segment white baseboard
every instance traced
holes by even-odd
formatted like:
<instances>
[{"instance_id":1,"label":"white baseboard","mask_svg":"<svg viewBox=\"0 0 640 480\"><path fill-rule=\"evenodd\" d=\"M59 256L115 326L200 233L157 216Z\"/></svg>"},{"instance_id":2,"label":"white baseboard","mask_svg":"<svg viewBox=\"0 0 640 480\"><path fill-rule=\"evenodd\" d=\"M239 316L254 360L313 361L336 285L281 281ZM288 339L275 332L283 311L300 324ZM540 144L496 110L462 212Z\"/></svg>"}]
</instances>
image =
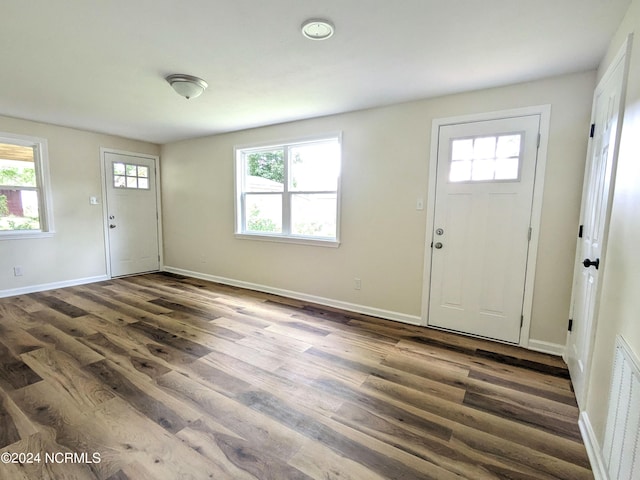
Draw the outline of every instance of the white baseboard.
<instances>
[{"instance_id":1,"label":"white baseboard","mask_svg":"<svg viewBox=\"0 0 640 480\"><path fill-rule=\"evenodd\" d=\"M414 316L396 312L366 306L293 291L222 277L182 269L168 266L164 266L163 271L180 275L196 278L213 282L281 296L285 297L309 302L381 318L396 321L413 325L421 325L421 320L420 316Z\"/></svg>"},{"instance_id":2,"label":"white baseboard","mask_svg":"<svg viewBox=\"0 0 640 480\"><path fill-rule=\"evenodd\" d=\"M582 438L587 452L594 476L595 480L609 480L609 478L602 454L602 450L596 437L591 424L587 413L584 411L580 413L579 422L579 426Z\"/></svg>"},{"instance_id":3,"label":"white baseboard","mask_svg":"<svg viewBox=\"0 0 640 480\"><path fill-rule=\"evenodd\" d=\"M532 339L529 339L528 346L527 348L531 350L549 354L557 356L563 356L565 352L565 345Z\"/></svg>"},{"instance_id":4,"label":"white baseboard","mask_svg":"<svg viewBox=\"0 0 640 480\"><path fill-rule=\"evenodd\" d=\"M19 295L39 292L61 288L93 283L108 280L111 278L103 274L102 276L89 277L59 282L56 282L29 286L12 289L0 290L0 298L9 297Z\"/></svg>"}]
</instances>

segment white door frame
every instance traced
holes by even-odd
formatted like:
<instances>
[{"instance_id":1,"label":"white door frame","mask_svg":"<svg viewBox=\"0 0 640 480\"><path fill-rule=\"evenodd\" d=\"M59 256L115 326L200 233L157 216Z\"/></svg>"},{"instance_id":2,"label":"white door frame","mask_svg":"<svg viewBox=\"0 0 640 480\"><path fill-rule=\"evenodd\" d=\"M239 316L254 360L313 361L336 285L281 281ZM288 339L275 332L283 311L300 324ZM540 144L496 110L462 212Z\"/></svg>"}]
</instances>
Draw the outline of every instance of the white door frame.
<instances>
[{"instance_id":1,"label":"white door frame","mask_svg":"<svg viewBox=\"0 0 640 480\"><path fill-rule=\"evenodd\" d=\"M140 157L154 161L156 173L155 191L158 216L158 246L160 259L159 262L159 268L162 272L164 265L163 250L162 219L160 182L160 167L159 156L141 153L101 147L100 149L101 167L102 193L103 219L103 231L105 247L105 264L107 276L112 279L111 264L111 252L109 238L109 228L107 191L108 187L106 173L106 154L108 153Z\"/></svg>"},{"instance_id":2,"label":"white door frame","mask_svg":"<svg viewBox=\"0 0 640 480\"><path fill-rule=\"evenodd\" d=\"M540 115L540 139L534 184L531 221L532 232L528 254L523 307L523 324L521 332L519 345L528 349L531 323L531 315L533 303L533 294L541 217L550 123L551 105L541 105L484 113L434 119L432 125L427 202L427 218L424 263L421 324L426 327L428 323L431 271L431 245L433 233L436 198L436 174L438 155L439 132L441 126L534 115Z\"/></svg>"}]
</instances>

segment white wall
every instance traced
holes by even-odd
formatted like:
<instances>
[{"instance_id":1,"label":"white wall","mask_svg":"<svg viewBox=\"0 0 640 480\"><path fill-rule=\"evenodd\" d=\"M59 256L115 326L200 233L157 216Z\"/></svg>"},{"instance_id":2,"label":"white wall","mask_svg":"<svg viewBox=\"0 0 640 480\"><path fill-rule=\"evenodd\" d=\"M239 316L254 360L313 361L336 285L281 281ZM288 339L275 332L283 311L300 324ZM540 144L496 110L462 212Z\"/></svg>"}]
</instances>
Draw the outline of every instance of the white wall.
<instances>
[{"instance_id":1,"label":"white wall","mask_svg":"<svg viewBox=\"0 0 640 480\"><path fill-rule=\"evenodd\" d=\"M631 57L621 141L607 249L607 255L602 278L602 291L590 378L585 411L593 429L598 444L602 445L604 434L614 352L615 338L621 334L635 353L636 357L640 359L640 257L637 252L640 241L640 50L640 0L633 1L612 42L600 70L601 75L629 33L636 32Z\"/></svg>"},{"instance_id":2,"label":"white wall","mask_svg":"<svg viewBox=\"0 0 640 480\"><path fill-rule=\"evenodd\" d=\"M416 199L427 195L431 127L432 119L543 104L552 104L551 124L531 333L532 339L556 345L565 344L579 207L595 72L588 72L539 81L262 128L164 145L161 151L165 264L172 268L286 290L380 310L400 318L419 320L420 315L427 211L416 211ZM294 138L337 130L343 131L343 153L341 245L338 249L235 239L234 234L233 145ZM353 277L362 278L362 289L358 291L353 288Z\"/></svg>"},{"instance_id":3,"label":"white wall","mask_svg":"<svg viewBox=\"0 0 640 480\"><path fill-rule=\"evenodd\" d=\"M48 153L53 205L53 213L56 233L50 238L0 240L0 295L7 295L17 291L38 289L45 285L89 279L106 275L105 249L102 216L102 205L89 205L90 196L102 197L100 148L104 147L151 154L159 154L159 146L112 136L0 116L0 132L5 132L46 138L48 142ZM15 278L12 268L17 265L23 266L23 276Z\"/></svg>"}]
</instances>

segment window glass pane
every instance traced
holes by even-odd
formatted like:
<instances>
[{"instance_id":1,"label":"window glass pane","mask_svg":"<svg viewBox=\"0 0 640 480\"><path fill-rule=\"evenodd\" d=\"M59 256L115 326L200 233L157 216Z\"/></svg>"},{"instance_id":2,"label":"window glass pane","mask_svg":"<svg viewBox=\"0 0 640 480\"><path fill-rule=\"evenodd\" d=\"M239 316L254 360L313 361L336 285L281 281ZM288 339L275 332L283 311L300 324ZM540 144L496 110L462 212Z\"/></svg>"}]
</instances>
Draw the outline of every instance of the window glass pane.
<instances>
[{"instance_id":1,"label":"window glass pane","mask_svg":"<svg viewBox=\"0 0 640 480\"><path fill-rule=\"evenodd\" d=\"M0 231L27 230L38 230L41 228L40 223L38 191L29 190L9 189L0 188Z\"/></svg>"},{"instance_id":2,"label":"window glass pane","mask_svg":"<svg viewBox=\"0 0 640 480\"><path fill-rule=\"evenodd\" d=\"M253 232L278 233L282 232L282 194L261 194L255 195L247 194L245 198L246 231Z\"/></svg>"},{"instance_id":3,"label":"window glass pane","mask_svg":"<svg viewBox=\"0 0 640 480\"><path fill-rule=\"evenodd\" d=\"M125 178L124 176L114 176L114 187L119 188L121 188L126 187Z\"/></svg>"},{"instance_id":4,"label":"window glass pane","mask_svg":"<svg viewBox=\"0 0 640 480\"><path fill-rule=\"evenodd\" d=\"M496 137L492 136L488 137L480 137L475 139L474 144L474 152L473 157L476 159L484 159L495 158Z\"/></svg>"},{"instance_id":5,"label":"window glass pane","mask_svg":"<svg viewBox=\"0 0 640 480\"><path fill-rule=\"evenodd\" d=\"M0 158L0 185L8 186L12 186L37 187L35 165L34 161L10 160Z\"/></svg>"},{"instance_id":6,"label":"window glass pane","mask_svg":"<svg viewBox=\"0 0 640 480\"><path fill-rule=\"evenodd\" d=\"M292 218L292 234L304 236L325 237L336 237L336 231L337 195L333 194L295 194L291 196Z\"/></svg>"},{"instance_id":7,"label":"window glass pane","mask_svg":"<svg viewBox=\"0 0 640 480\"><path fill-rule=\"evenodd\" d=\"M281 148L276 150L264 151L245 154L246 169L245 186L245 191L250 192L280 192L284 191L284 185L285 181L284 176L285 172L284 165L284 152Z\"/></svg>"},{"instance_id":8,"label":"window glass pane","mask_svg":"<svg viewBox=\"0 0 640 480\"><path fill-rule=\"evenodd\" d=\"M137 176L140 177L147 178L148 176L148 167L144 166L137 166Z\"/></svg>"},{"instance_id":9,"label":"window glass pane","mask_svg":"<svg viewBox=\"0 0 640 480\"><path fill-rule=\"evenodd\" d=\"M328 142L312 143L291 147L289 151L290 175L291 182L289 188L295 191L336 191L337 187L340 168L340 150L337 140Z\"/></svg>"},{"instance_id":10,"label":"window glass pane","mask_svg":"<svg viewBox=\"0 0 640 480\"><path fill-rule=\"evenodd\" d=\"M114 175L124 175L125 173L125 167L123 163L113 163L113 171Z\"/></svg>"},{"instance_id":11,"label":"window glass pane","mask_svg":"<svg viewBox=\"0 0 640 480\"><path fill-rule=\"evenodd\" d=\"M138 188L143 189L149 189L149 182L147 178L138 178Z\"/></svg>"},{"instance_id":12,"label":"window glass pane","mask_svg":"<svg viewBox=\"0 0 640 480\"><path fill-rule=\"evenodd\" d=\"M135 177L126 177L126 187L129 188L133 188L133 189L137 188L137 178Z\"/></svg>"},{"instance_id":13,"label":"window glass pane","mask_svg":"<svg viewBox=\"0 0 640 480\"><path fill-rule=\"evenodd\" d=\"M456 182L469 181L471 178L471 161L451 161L449 180L452 182Z\"/></svg>"},{"instance_id":14,"label":"window glass pane","mask_svg":"<svg viewBox=\"0 0 640 480\"><path fill-rule=\"evenodd\" d=\"M506 180L517 180L519 176L522 134L508 134L497 136L486 136L469 139L453 139L451 145L451 159L449 175L449 181L454 182Z\"/></svg>"},{"instance_id":15,"label":"window glass pane","mask_svg":"<svg viewBox=\"0 0 640 480\"><path fill-rule=\"evenodd\" d=\"M495 163L493 159L488 160L474 160L472 168L472 180L477 181L488 180L492 180L494 176Z\"/></svg>"},{"instance_id":16,"label":"window glass pane","mask_svg":"<svg viewBox=\"0 0 640 480\"><path fill-rule=\"evenodd\" d=\"M513 158L500 158L496 160L495 175L495 180L508 180L517 179L519 174L518 170L519 164L519 157Z\"/></svg>"},{"instance_id":17,"label":"window glass pane","mask_svg":"<svg viewBox=\"0 0 640 480\"><path fill-rule=\"evenodd\" d=\"M136 165L126 164L125 167L125 174L128 176L136 176L136 170L137 172Z\"/></svg>"},{"instance_id":18,"label":"window glass pane","mask_svg":"<svg viewBox=\"0 0 640 480\"><path fill-rule=\"evenodd\" d=\"M452 160L469 160L473 158L474 149L473 146L473 139L460 139L452 141Z\"/></svg>"},{"instance_id":19,"label":"window glass pane","mask_svg":"<svg viewBox=\"0 0 640 480\"><path fill-rule=\"evenodd\" d=\"M518 157L520 154L520 149L521 135L503 135L498 138L498 142L497 146L496 157L502 158L507 157Z\"/></svg>"}]
</instances>

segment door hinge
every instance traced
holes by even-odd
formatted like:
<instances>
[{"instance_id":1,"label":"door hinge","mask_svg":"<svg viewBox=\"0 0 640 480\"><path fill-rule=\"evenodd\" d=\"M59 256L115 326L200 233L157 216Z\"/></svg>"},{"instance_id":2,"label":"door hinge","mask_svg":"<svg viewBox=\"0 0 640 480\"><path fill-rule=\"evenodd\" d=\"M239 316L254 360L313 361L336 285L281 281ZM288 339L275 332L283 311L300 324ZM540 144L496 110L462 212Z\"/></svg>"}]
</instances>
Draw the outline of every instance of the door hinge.
<instances>
[{"instance_id":1,"label":"door hinge","mask_svg":"<svg viewBox=\"0 0 640 480\"><path fill-rule=\"evenodd\" d=\"M539 132L537 139L537 143L536 147L538 148L540 147L541 139L541 135Z\"/></svg>"},{"instance_id":2,"label":"door hinge","mask_svg":"<svg viewBox=\"0 0 640 480\"><path fill-rule=\"evenodd\" d=\"M529 227L528 232L528 241L531 241L532 235L532 227Z\"/></svg>"},{"instance_id":3,"label":"door hinge","mask_svg":"<svg viewBox=\"0 0 640 480\"><path fill-rule=\"evenodd\" d=\"M584 225L580 225L579 228L578 238L583 238L583 231Z\"/></svg>"},{"instance_id":4,"label":"door hinge","mask_svg":"<svg viewBox=\"0 0 640 480\"><path fill-rule=\"evenodd\" d=\"M568 331L570 332L572 331L573 323L573 319L569 319L568 324Z\"/></svg>"},{"instance_id":5,"label":"door hinge","mask_svg":"<svg viewBox=\"0 0 640 480\"><path fill-rule=\"evenodd\" d=\"M592 123L590 127L590 131L589 138L593 138L594 137L595 129L595 123Z\"/></svg>"},{"instance_id":6,"label":"door hinge","mask_svg":"<svg viewBox=\"0 0 640 480\"><path fill-rule=\"evenodd\" d=\"M524 321L524 317L525 316L521 315L521 319L520 328L524 327L523 326Z\"/></svg>"}]
</instances>

